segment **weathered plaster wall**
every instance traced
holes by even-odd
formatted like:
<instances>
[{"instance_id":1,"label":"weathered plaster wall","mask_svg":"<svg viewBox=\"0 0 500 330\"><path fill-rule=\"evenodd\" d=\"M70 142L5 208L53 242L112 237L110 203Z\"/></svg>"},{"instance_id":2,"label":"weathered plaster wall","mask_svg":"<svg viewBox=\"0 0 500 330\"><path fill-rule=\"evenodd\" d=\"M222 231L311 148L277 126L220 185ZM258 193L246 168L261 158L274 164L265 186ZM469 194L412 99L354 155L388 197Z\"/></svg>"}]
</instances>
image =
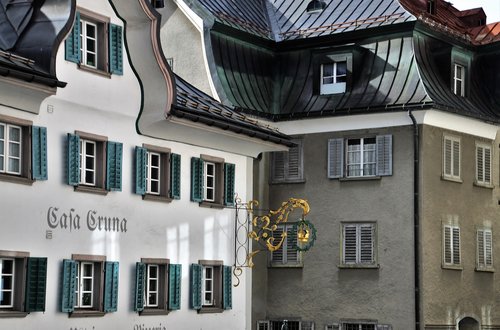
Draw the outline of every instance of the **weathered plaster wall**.
<instances>
[{"instance_id":1,"label":"weathered plaster wall","mask_svg":"<svg viewBox=\"0 0 500 330\"><path fill-rule=\"evenodd\" d=\"M314 321L316 328L321 329L327 324L336 323L343 319L371 319L383 324L391 324L394 329L410 329L414 327L413 200L413 134L411 125L384 129L375 129L304 135L304 153L305 183L273 185L269 188L270 206L275 209L284 201L291 197L308 199L312 212L306 217L317 227L317 240L313 248L305 254L303 269L270 268L266 269L255 268L254 272L267 271L267 319L299 318ZM327 179L327 142L329 138L364 136L378 134L393 134L393 175L376 180L343 181ZM341 243L340 239L341 221L377 221L379 269L339 269ZM291 220L300 217L300 212L291 215ZM254 296L254 305L261 300Z\"/></svg>"},{"instance_id":2,"label":"weathered plaster wall","mask_svg":"<svg viewBox=\"0 0 500 330\"><path fill-rule=\"evenodd\" d=\"M493 234L493 259L495 264L496 256L500 255L500 244L496 244L495 238L500 230L498 223L499 200L498 151L499 139L491 140L450 130L427 125L423 125L421 150L422 160L422 242L423 320L424 325L448 325L455 326L460 319L467 316L474 318L483 326L490 325L500 326L500 321L498 297L500 293L500 288L497 272L476 272L476 228L486 225L491 226ZM443 253L443 223L451 218L457 220L460 227L461 251L461 269L447 269L442 267ZM447 134L460 138L461 150L461 183L442 179L443 135ZM492 182L495 188L487 188L474 185L476 167L475 142L491 143L492 150Z\"/></svg>"}]
</instances>

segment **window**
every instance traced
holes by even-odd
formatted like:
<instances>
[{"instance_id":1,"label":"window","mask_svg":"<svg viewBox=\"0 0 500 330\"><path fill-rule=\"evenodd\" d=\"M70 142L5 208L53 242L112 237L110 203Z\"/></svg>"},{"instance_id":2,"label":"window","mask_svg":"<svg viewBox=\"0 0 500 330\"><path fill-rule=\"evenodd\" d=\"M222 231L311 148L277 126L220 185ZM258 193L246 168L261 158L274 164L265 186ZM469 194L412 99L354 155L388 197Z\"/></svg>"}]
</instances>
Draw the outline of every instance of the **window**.
<instances>
[{"instance_id":1,"label":"window","mask_svg":"<svg viewBox=\"0 0 500 330\"><path fill-rule=\"evenodd\" d=\"M341 324L330 324L325 326L325 330L343 330L348 329L361 330L359 329L366 330L392 330L392 326L387 324L376 324L376 322L375 321L371 322L348 321Z\"/></svg>"},{"instance_id":2,"label":"window","mask_svg":"<svg viewBox=\"0 0 500 330\"><path fill-rule=\"evenodd\" d=\"M29 312L45 312L46 288L47 258L43 258L29 257L29 253L25 252L9 251L0 251L0 317L12 317L25 316Z\"/></svg>"},{"instance_id":3,"label":"window","mask_svg":"<svg viewBox=\"0 0 500 330\"><path fill-rule=\"evenodd\" d=\"M68 184L74 186L75 190L105 194L108 191L121 191L122 177L122 143L107 141L107 137L76 131L75 134L68 134L68 175L67 180Z\"/></svg>"},{"instance_id":4,"label":"window","mask_svg":"<svg viewBox=\"0 0 500 330\"><path fill-rule=\"evenodd\" d=\"M328 140L328 178L360 178L367 177L388 176L392 175L392 135L379 135L369 137L340 139L340 138Z\"/></svg>"},{"instance_id":5,"label":"window","mask_svg":"<svg viewBox=\"0 0 500 330\"><path fill-rule=\"evenodd\" d=\"M491 146L486 144L481 144L477 143L476 146L476 183L479 185L491 186Z\"/></svg>"},{"instance_id":6,"label":"window","mask_svg":"<svg viewBox=\"0 0 500 330\"><path fill-rule=\"evenodd\" d=\"M203 155L199 158L193 157L191 160L191 201L200 202L200 205L215 207L234 206L235 188L235 164L225 163L224 159L205 155Z\"/></svg>"},{"instance_id":7,"label":"window","mask_svg":"<svg viewBox=\"0 0 500 330\"><path fill-rule=\"evenodd\" d=\"M176 310L180 309L181 289L181 278L182 270L181 265L175 264L170 264L169 259L142 259L141 262L136 263L136 284L134 310L139 312L142 315L152 315L167 314L169 310Z\"/></svg>"},{"instance_id":8,"label":"window","mask_svg":"<svg viewBox=\"0 0 500 330\"><path fill-rule=\"evenodd\" d=\"M334 94L343 93L346 91L347 71L347 61L337 61L329 63L325 63L321 65L321 75L320 94Z\"/></svg>"},{"instance_id":9,"label":"window","mask_svg":"<svg viewBox=\"0 0 500 330\"><path fill-rule=\"evenodd\" d=\"M287 330L314 330L314 322L310 321L302 321L280 320L266 320L264 321L258 321L257 330L281 330L286 322Z\"/></svg>"},{"instance_id":10,"label":"window","mask_svg":"<svg viewBox=\"0 0 500 330\"><path fill-rule=\"evenodd\" d=\"M343 324L342 325L342 330L376 330L376 326L375 324L355 323L345 323Z\"/></svg>"},{"instance_id":11,"label":"window","mask_svg":"<svg viewBox=\"0 0 500 330\"><path fill-rule=\"evenodd\" d=\"M190 270L190 283L191 287L190 300L190 307L201 312L222 312L223 310L232 309L232 267L222 265L222 261L210 261L202 260L197 264L192 264Z\"/></svg>"},{"instance_id":12,"label":"window","mask_svg":"<svg viewBox=\"0 0 500 330\"><path fill-rule=\"evenodd\" d=\"M282 266L287 266L292 267L297 266L302 267L302 253L296 249L297 245L297 233L293 223L278 225L277 229L273 231L273 235L275 244L281 240L284 233L287 233L280 248L270 253L271 257L271 266L277 267Z\"/></svg>"},{"instance_id":13,"label":"window","mask_svg":"<svg viewBox=\"0 0 500 330\"><path fill-rule=\"evenodd\" d=\"M297 145L290 148L289 151L273 152L271 155L271 183L283 183L304 182L303 167L303 145L302 140L296 139L291 141Z\"/></svg>"},{"instance_id":14,"label":"window","mask_svg":"<svg viewBox=\"0 0 500 330\"><path fill-rule=\"evenodd\" d=\"M477 265L476 270L493 270L493 255L492 257L493 250L492 243L493 245L492 234L491 229L487 228L482 228L477 230Z\"/></svg>"},{"instance_id":15,"label":"window","mask_svg":"<svg viewBox=\"0 0 500 330\"><path fill-rule=\"evenodd\" d=\"M461 173L460 172L460 139L456 137L448 136L444 136L443 151L443 177L447 179L460 180Z\"/></svg>"},{"instance_id":16,"label":"window","mask_svg":"<svg viewBox=\"0 0 500 330\"><path fill-rule=\"evenodd\" d=\"M460 266L461 262L460 249L460 228L456 225L446 224L443 228L443 265L446 267L455 267Z\"/></svg>"},{"instance_id":17,"label":"window","mask_svg":"<svg viewBox=\"0 0 500 330\"><path fill-rule=\"evenodd\" d=\"M170 149L147 145L140 147L136 147L136 188L135 193L143 196L144 199L163 201L169 201L180 198L180 170L181 156L177 154L171 153Z\"/></svg>"},{"instance_id":18,"label":"window","mask_svg":"<svg viewBox=\"0 0 500 330\"><path fill-rule=\"evenodd\" d=\"M465 96L465 70L464 66L455 63L454 65L453 86L453 90L454 94L461 96Z\"/></svg>"},{"instance_id":19,"label":"window","mask_svg":"<svg viewBox=\"0 0 500 330\"><path fill-rule=\"evenodd\" d=\"M427 0L427 12L430 14L434 15L436 12L436 5L435 0Z\"/></svg>"},{"instance_id":20,"label":"window","mask_svg":"<svg viewBox=\"0 0 500 330\"><path fill-rule=\"evenodd\" d=\"M110 23L108 18L81 8L76 12L74 25L72 30L65 42L65 59L78 64L80 68L94 72L107 74L123 74L123 62L122 27Z\"/></svg>"},{"instance_id":21,"label":"window","mask_svg":"<svg viewBox=\"0 0 500 330\"><path fill-rule=\"evenodd\" d=\"M2 180L30 184L34 180L46 180L48 176L47 165L47 133L45 127L33 126L31 122L7 116L0 115L0 179Z\"/></svg>"},{"instance_id":22,"label":"window","mask_svg":"<svg viewBox=\"0 0 500 330\"><path fill-rule=\"evenodd\" d=\"M79 255L73 255L71 259L67 259L63 260L63 271L61 293L61 311L68 313L72 316L101 316L109 312L115 312L117 309L119 266L118 262L107 262L105 256Z\"/></svg>"},{"instance_id":23,"label":"window","mask_svg":"<svg viewBox=\"0 0 500 330\"><path fill-rule=\"evenodd\" d=\"M342 223L342 253L341 266L354 267L372 267L376 266L376 223Z\"/></svg>"}]
</instances>

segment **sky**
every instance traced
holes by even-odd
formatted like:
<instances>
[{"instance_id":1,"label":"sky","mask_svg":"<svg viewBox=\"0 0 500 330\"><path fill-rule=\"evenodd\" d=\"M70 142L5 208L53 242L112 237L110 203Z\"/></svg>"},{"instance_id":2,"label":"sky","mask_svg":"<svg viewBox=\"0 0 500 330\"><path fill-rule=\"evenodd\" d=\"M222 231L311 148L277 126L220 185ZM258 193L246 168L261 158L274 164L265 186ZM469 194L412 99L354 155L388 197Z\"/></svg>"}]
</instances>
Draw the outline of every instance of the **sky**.
<instances>
[{"instance_id":1,"label":"sky","mask_svg":"<svg viewBox=\"0 0 500 330\"><path fill-rule=\"evenodd\" d=\"M487 23L500 22L500 0L447 0L454 5L454 7L460 10L469 9L480 7L482 7L487 17Z\"/></svg>"}]
</instances>

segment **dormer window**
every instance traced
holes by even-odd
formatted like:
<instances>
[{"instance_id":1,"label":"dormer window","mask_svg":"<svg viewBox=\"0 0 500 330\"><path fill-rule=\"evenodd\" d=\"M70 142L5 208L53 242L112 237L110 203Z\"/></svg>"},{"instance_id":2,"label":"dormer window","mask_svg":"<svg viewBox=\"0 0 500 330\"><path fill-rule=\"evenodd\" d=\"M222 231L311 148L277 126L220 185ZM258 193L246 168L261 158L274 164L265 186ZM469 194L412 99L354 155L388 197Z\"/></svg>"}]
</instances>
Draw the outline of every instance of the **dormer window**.
<instances>
[{"instance_id":1,"label":"dormer window","mask_svg":"<svg viewBox=\"0 0 500 330\"><path fill-rule=\"evenodd\" d=\"M465 96L465 70L464 66L454 63L454 67L453 86L453 90L454 94L461 96Z\"/></svg>"},{"instance_id":2,"label":"dormer window","mask_svg":"<svg viewBox=\"0 0 500 330\"><path fill-rule=\"evenodd\" d=\"M343 93L346 91L347 69L347 61L334 61L336 62L325 63L321 65L321 81L320 92L322 95L327 94L332 94Z\"/></svg>"},{"instance_id":3,"label":"dormer window","mask_svg":"<svg viewBox=\"0 0 500 330\"><path fill-rule=\"evenodd\" d=\"M427 12L432 15L434 15L436 12L436 4L435 0L428 0L427 3Z\"/></svg>"}]
</instances>

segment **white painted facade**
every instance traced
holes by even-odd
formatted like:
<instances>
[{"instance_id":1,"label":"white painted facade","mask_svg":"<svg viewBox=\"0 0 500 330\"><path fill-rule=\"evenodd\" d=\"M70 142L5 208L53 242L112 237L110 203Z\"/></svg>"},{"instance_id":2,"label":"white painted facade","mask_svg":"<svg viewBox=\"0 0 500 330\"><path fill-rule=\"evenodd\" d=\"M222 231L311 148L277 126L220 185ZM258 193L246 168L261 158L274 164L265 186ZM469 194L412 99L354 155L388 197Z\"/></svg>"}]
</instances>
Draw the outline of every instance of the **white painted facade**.
<instances>
[{"instance_id":1,"label":"white painted facade","mask_svg":"<svg viewBox=\"0 0 500 330\"><path fill-rule=\"evenodd\" d=\"M220 260L226 265L234 265L234 208L217 209L207 208L190 201L190 159L204 154L222 158L227 162L235 164L235 191L243 201L252 199L252 157L224 151L216 144L213 149L148 137L137 133L136 122L141 106L141 94L138 81L125 55L123 59L123 75L113 75L109 78L78 69L76 64L65 60L63 42L57 54L57 77L68 85L42 102L38 114L22 110L23 100L19 100L18 109L0 104L0 114L30 121L35 125L47 127L48 181L36 181L31 185L0 181L1 214L0 251L26 251L33 257L48 257L45 313L30 313L26 317L0 319L0 329L68 329L95 330L124 329L136 330L165 329L250 329L251 297L251 271L244 270L238 287L232 288L232 309L217 313L203 314L189 308L189 265L200 260ZM107 261L119 261L118 310L100 317L69 317L68 313L61 312L61 275L63 259L71 259L72 254L104 255ZM78 191L66 183L67 167L67 134L77 131L106 136L109 140L123 143L122 190L108 192L106 196ZM135 264L142 258L168 258L172 264L182 264L181 308L166 315L140 315L133 310L135 279ZM139 195L134 194L134 147L148 144L170 149L181 156L181 198L168 203L145 200ZM110 18L111 23L123 26L123 22L118 18L107 1L78 0L76 5ZM122 226L120 231L106 230L87 220L91 214L104 217L118 217ZM23 93L32 93L28 88Z\"/></svg>"}]
</instances>

